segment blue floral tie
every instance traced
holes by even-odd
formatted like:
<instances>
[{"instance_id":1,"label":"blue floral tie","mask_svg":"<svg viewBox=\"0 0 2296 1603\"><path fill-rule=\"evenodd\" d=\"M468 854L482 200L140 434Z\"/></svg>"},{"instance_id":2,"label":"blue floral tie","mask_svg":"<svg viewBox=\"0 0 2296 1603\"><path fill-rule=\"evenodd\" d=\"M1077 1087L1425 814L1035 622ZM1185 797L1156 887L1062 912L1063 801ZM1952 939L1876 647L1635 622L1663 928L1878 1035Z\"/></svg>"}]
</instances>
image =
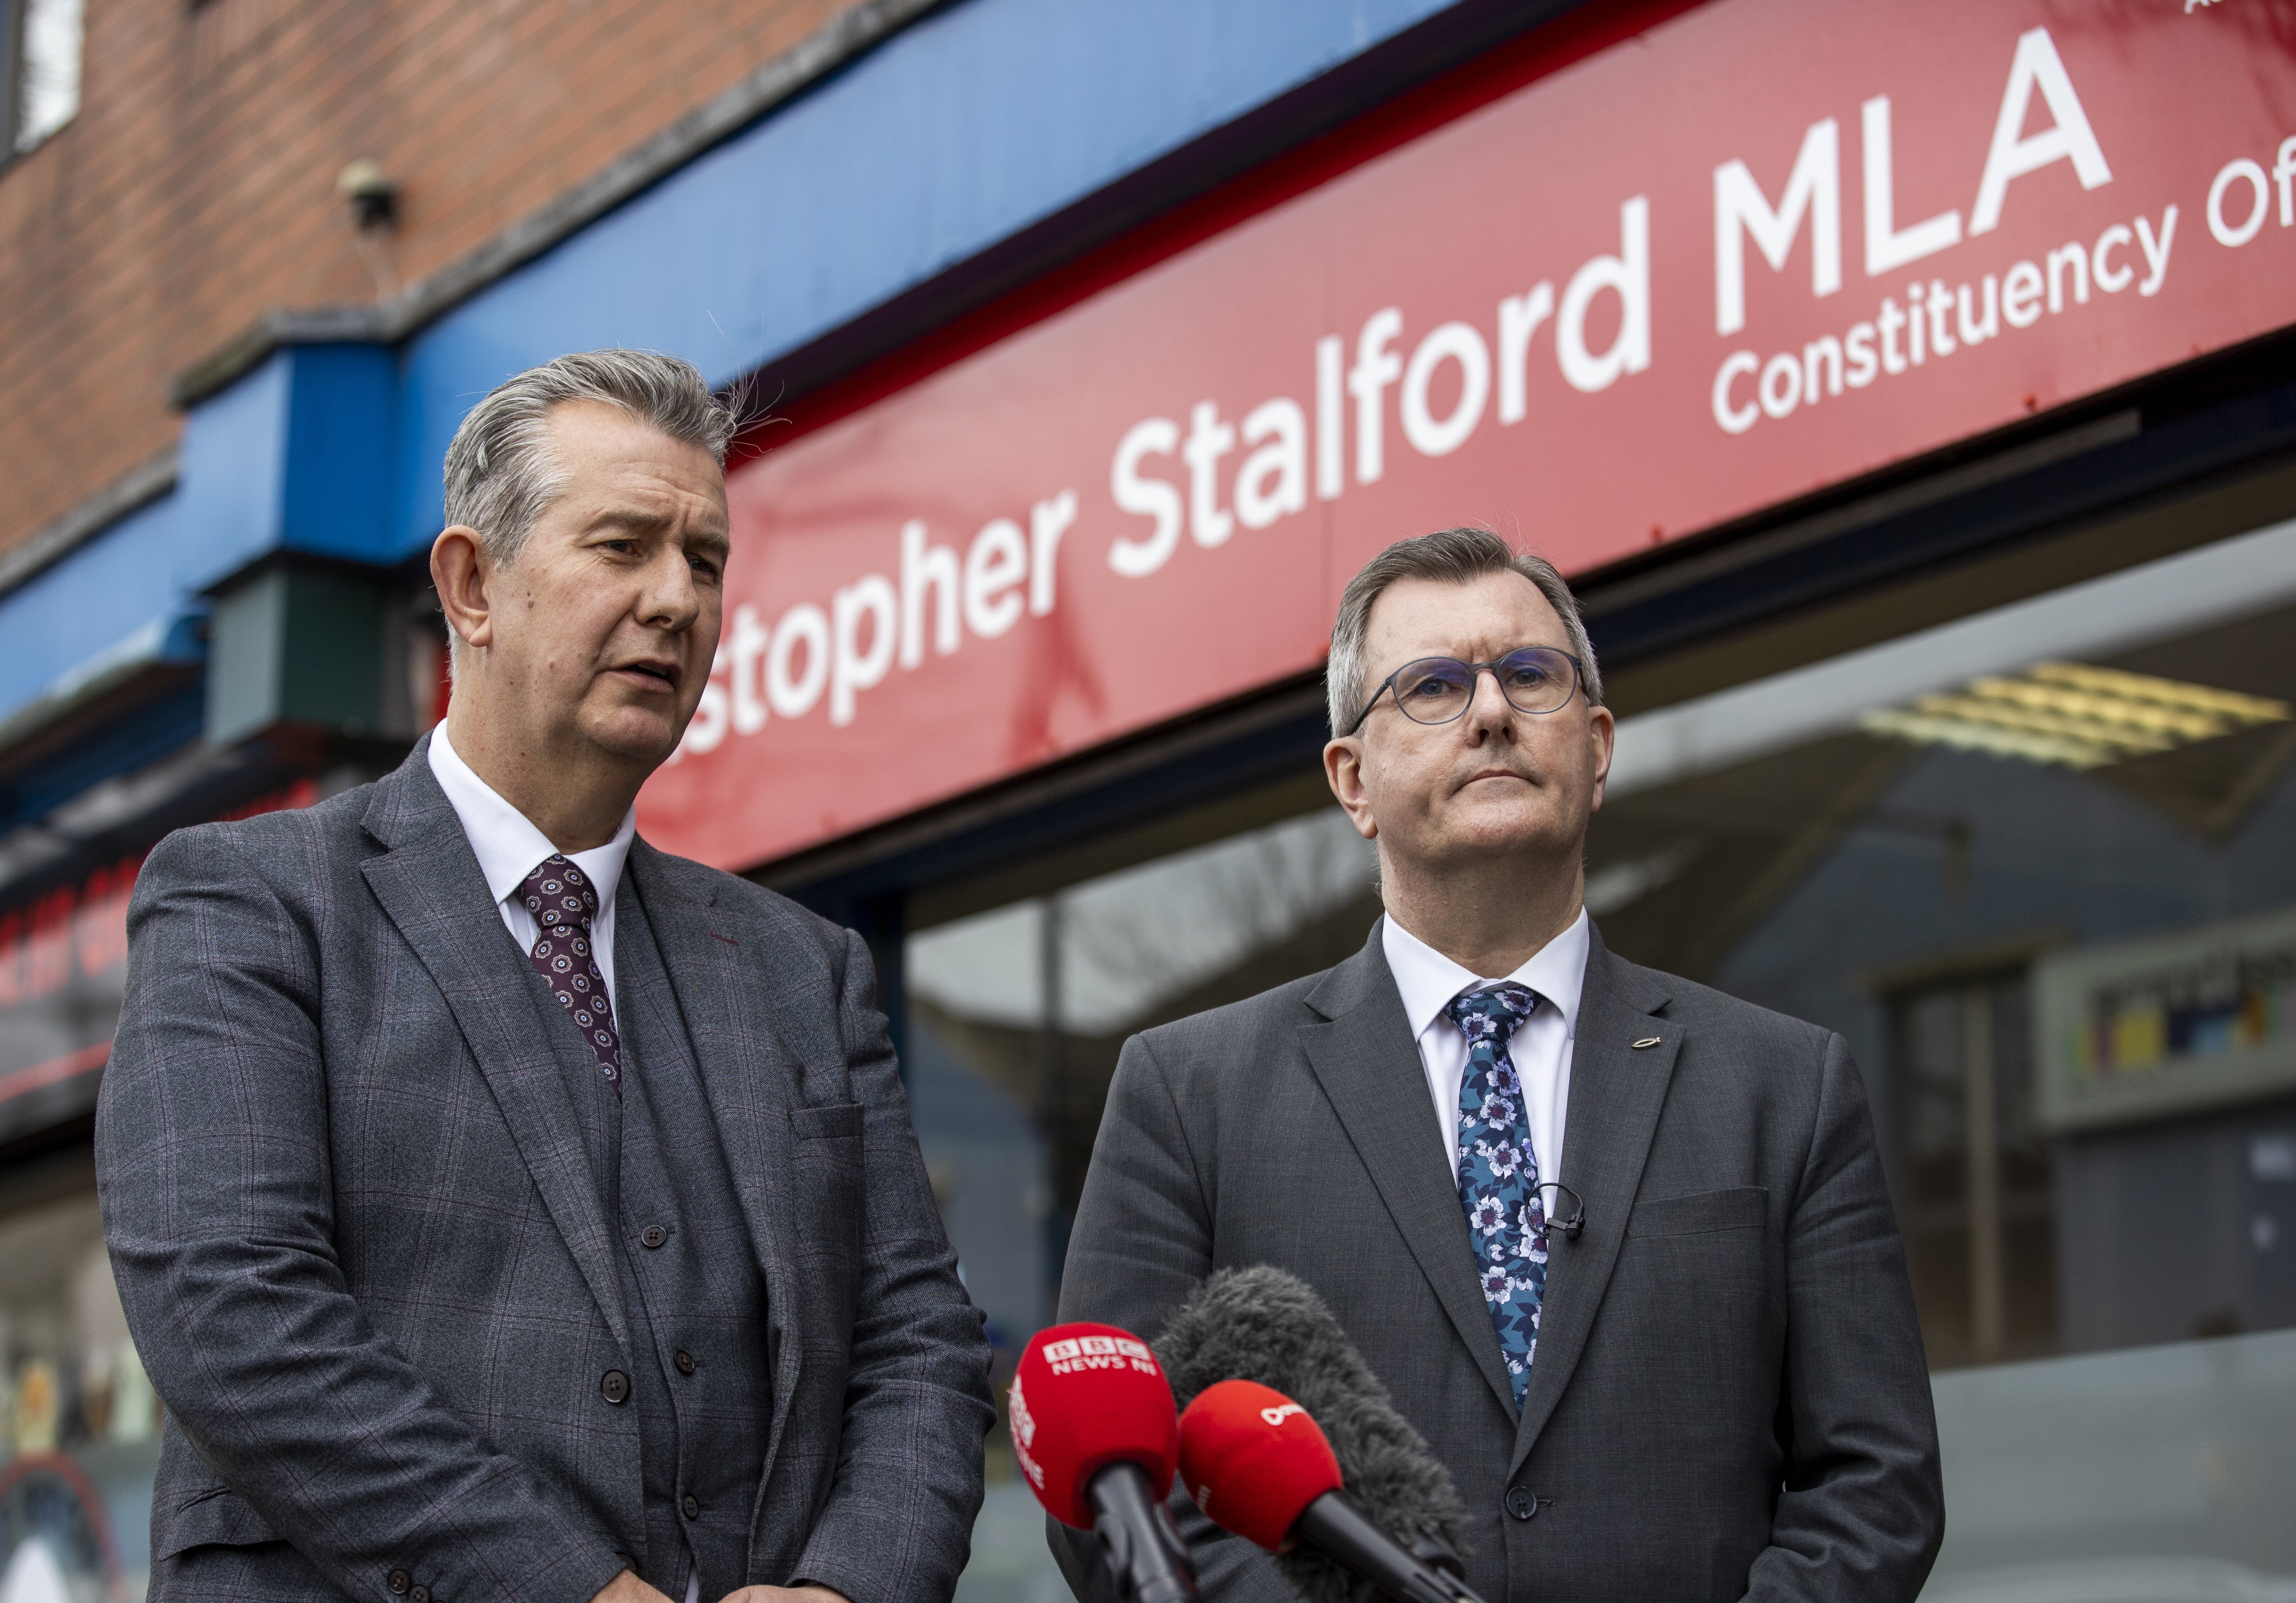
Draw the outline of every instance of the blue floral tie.
<instances>
[{"instance_id":1,"label":"blue floral tie","mask_svg":"<svg viewBox=\"0 0 2296 1603\"><path fill-rule=\"evenodd\" d=\"M1519 1409L1525 1394L1537 1340L1547 1264L1546 1221L1521 1081L1507 1049L1511 1035L1538 1005L1538 994L1521 984L1504 983L1460 994L1445 1009L1467 1042L1469 1053L1460 1094L1458 1184L1481 1285Z\"/></svg>"},{"instance_id":2,"label":"blue floral tie","mask_svg":"<svg viewBox=\"0 0 2296 1603\"><path fill-rule=\"evenodd\" d=\"M591 926L601 905L595 890L581 869L562 855L553 854L530 873L521 885L521 900L538 924L539 933L529 958L589 1042L604 1078L620 1093L619 1039L603 974L592 949Z\"/></svg>"}]
</instances>

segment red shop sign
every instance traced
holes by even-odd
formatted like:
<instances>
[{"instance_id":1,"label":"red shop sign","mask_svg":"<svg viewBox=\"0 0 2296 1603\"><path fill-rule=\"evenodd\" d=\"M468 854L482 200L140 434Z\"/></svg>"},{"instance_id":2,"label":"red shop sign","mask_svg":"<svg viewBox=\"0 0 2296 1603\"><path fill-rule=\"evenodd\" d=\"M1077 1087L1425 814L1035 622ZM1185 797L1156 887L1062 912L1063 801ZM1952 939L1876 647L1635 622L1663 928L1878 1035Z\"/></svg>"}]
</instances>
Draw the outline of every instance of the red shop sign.
<instances>
[{"instance_id":1,"label":"red shop sign","mask_svg":"<svg viewBox=\"0 0 2296 1603\"><path fill-rule=\"evenodd\" d=\"M753 865L1318 664L1345 578L1391 538L1448 524L1487 522L1576 572L2296 321L2296 64L2254 0L2068 8L2042 0L1936 0L1921 6L1844 6L1828 0L1719 0L1491 102L735 472L725 649L686 744L641 797L642 826L660 844L728 867Z\"/></svg>"}]
</instances>

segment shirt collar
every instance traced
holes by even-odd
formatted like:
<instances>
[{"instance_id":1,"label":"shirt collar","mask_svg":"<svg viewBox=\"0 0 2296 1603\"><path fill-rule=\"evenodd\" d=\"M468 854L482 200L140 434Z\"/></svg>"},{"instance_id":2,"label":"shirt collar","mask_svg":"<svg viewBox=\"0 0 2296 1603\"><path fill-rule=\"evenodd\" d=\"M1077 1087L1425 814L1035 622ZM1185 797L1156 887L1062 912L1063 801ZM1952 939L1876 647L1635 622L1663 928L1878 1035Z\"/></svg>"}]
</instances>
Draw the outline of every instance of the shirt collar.
<instances>
[{"instance_id":1,"label":"shirt collar","mask_svg":"<svg viewBox=\"0 0 2296 1603\"><path fill-rule=\"evenodd\" d=\"M1407 931L1390 914L1382 918L1382 947L1401 997L1414 1038L1422 1037L1458 993L1495 982L1472 973ZM1591 941L1588 917L1583 907L1573 922L1506 979L1528 986L1556 1008L1573 1040Z\"/></svg>"},{"instance_id":2,"label":"shirt collar","mask_svg":"<svg viewBox=\"0 0 2296 1603\"><path fill-rule=\"evenodd\" d=\"M432 731L428 755L430 769L463 825L494 900L499 904L517 892L534 868L558 850L531 821L490 786L455 752L443 720ZM611 907L636 827L634 806L608 843L568 856L598 888L601 917Z\"/></svg>"}]
</instances>

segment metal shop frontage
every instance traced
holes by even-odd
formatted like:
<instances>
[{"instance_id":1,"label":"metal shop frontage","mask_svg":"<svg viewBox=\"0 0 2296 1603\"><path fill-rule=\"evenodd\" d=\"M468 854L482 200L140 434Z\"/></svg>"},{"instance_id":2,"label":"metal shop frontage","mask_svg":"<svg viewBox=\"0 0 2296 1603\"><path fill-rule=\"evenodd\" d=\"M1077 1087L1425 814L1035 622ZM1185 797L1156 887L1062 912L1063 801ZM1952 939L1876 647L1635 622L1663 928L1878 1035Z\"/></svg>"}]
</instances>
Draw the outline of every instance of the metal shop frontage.
<instances>
[{"instance_id":1,"label":"metal shop frontage","mask_svg":"<svg viewBox=\"0 0 2296 1603\"><path fill-rule=\"evenodd\" d=\"M863 930L876 949L936 1194L1006 1362L1052 1314L1070 1219L1120 1042L1137 1029L1250 995L1353 953L1379 911L1372 857L1324 792L1321 658L1340 587L1397 536L1478 522L1551 557L1579 583L1620 734L1587 868L1590 909L1621 953L1844 1032L1870 1088L1936 1378L1950 1513L1932 1599L2189 1601L2296 1597L2296 61L2269 7L2062 7L2034 0L1847 10L1805 0L1719 0L1638 15L1592 7L1487 46L1397 93L796 393L729 476L735 538L721 654L685 744L639 802L650 841L785 889ZM132 1587L135 1470L154 1415L104 1276L83 1136L53 1151L0 1225L4 1536L104 1508ZM407 341L387 376L407 511L371 552L396 740L428 723L438 643L405 567L434 533L438 453L471 398L512 367L624 330L563 309L578 299L669 297L673 268L603 246L627 208ZM0 1117L94 1083L119 989L119 907L149 827L0 912ZM967 1599L1048 1596L1040 1521L997 1438ZM294 805L383 759L367 745L275 763L229 805Z\"/></svg>"}]
</instances>

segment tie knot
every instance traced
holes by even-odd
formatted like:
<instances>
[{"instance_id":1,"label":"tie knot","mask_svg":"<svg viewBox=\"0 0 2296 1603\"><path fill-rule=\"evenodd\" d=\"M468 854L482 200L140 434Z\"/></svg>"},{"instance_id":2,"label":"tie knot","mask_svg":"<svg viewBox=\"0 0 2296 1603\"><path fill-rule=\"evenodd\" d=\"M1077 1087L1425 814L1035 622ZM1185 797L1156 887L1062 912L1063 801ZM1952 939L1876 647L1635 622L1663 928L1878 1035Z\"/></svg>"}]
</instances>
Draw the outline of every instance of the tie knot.
<instances>
[{"instance_id":1,"label":"tie knot","mask_svg":"<svg viewBox=\"0 0 2296 1603\"><path fill-rule=\"evenodd\" d=\"M544 931L569 925L586 927L598 910L598 895L589 877L565 856L554 853L528 875L521 887L523 903Z\"/></svg>"},{"instance_id":2,"label":"tie knot","mask_svg":"<svg viewBox=\"0 0 2296 1603\"><path fill-rule=\"evenodd\" d=\"M1446 1012L1472 1046L1487 1042L1504 1043L1538 1005L1538 994L1520 983L1505 982L1461 993L1447 1004Z\"/></svg>"}]
</instances>

